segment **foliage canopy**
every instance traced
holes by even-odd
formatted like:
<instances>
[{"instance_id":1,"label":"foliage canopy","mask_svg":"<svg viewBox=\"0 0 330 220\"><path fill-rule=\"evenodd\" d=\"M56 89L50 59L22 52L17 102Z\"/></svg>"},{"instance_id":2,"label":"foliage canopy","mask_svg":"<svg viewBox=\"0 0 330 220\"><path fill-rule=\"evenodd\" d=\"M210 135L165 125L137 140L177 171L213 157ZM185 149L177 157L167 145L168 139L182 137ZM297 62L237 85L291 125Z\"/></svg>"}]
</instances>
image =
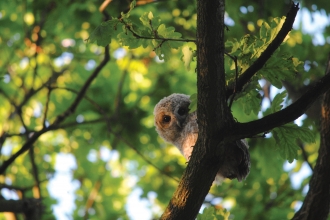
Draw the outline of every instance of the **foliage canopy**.
<instances>
[{"instance_id":1,"label":"foliage canopy","mask_svg":"<svg viewBox=\"0 0 330 220\"><path fill-rule=\"evenodd\" d=\"M162 141L154 131L152 110L155 104L163 97L173 93L196 94L195 56L196 4L189 1L161 1L144 4L140 1L129 2L116 0L103 8L101 1L89 0L84 2L66 1L28 1L24 2L2 1L0 5L0 64L2 80L0 84L0 136L0 168L25 146L24 153L18 155L0 175L1 196L6 199L41 198L45 207L43 219L55 218L51 208L56 202L56 193L50 189L50 183L61 171L57 169L57 163L63 155L70 155L76 165L65 171L69 173L75 186L75 208L68 215L75 219L84 218L99 219L129 219L129 196L135 189L142 189L141 198L148 200L150 214L158 218L171 197L185 166L185 160L174 147ZM299 185L294 184L293 176L315 163L319 144L318 122L312 117L305 117L300 128L292 123L276 128L264 138L249 138L252 165L250 175L243 183L227 180L219 187L213 186L205 201L205 206L214 206L205 210L197 219L226 219L229 215L235 219L266 219L269 215L276 219L290 219L305 196L310 176L305 176ZM322 35L328 41L317 44L313 35L303 32L303 25L297 25L286 40L265 65L241 92L233 96L232 112L238 121L247 122L280 110L293 101L284 90L282 81L290 82L294 88L308 85L324 73L325 54L329 49L329 26L323 30ZM234 1L226 4L228 30L226 34L226 77L227 85L234 85L236 80L260 55L275 37L284 21L283 12L288 6L284 3L272 2L262 5L255 2ZM320 1L302 1L302 10L311 13L329 13L329 9ZM197 106L196 102L191 107L194 111ZM287 161L293 162L290 170ZM2 219L8 214L0 214ZM281 90L275 95L276 88ZM36 137L30 144L31 137Z\"/></svg>"}]
</instances>

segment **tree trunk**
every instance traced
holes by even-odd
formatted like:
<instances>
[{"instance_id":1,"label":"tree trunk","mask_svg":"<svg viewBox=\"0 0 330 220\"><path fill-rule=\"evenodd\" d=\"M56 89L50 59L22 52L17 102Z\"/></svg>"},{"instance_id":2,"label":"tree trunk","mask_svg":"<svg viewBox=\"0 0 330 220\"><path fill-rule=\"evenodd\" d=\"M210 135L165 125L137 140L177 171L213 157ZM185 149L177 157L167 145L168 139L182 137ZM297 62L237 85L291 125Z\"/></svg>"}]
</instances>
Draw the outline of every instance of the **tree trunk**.
<instances>
[{"instance_id":1,"label":"tree trunk","mask_svg":"<svg viewBox=\"0 0 330 220\"><path fill-rule=\"evenodd\" d=\"M315 219L320 220L327 219L329 213L330 205L330 90L324 94L321 110L321 141L319 150L319 154L314 171L309 184L310 188L306 196L303 204L299 211L295 215L293 219L296 220L313 220ZM330 58L328 64L328 68L326 72L329 74L330 70Z\"/></svg>"},{"instance_id":2,"label":"tree trunk","mask_svg":"<svg viewBox=\"0 0 330 220\"><path fill-rule=\"evenodd\" d=\"M191 158L179 184L179 185L161 219L195 219L202 204L211 186L216 174L224 160L225 150L223 140L224 138L222 130L231 126L234 121L227 105L226 98L224 63L224 0L198 0L197 11L197 76L198 98L198 106L197 110L199 131L198 139L193 151Z\"/></svg>"},{"instance_id":3,"label":"tree trunk","mask_svg":"<svg viewBox=\"0 0 330 220\"><path fill-rule=\"evenodd\" d=\"M41 218L42 211L43 208L40 199L35 199L29 198L31 199L13 200L8 200L0 199L0 212L7 212L18 213L22 213L25 215L25 219L28 220L37 220Z\"/></svg>"}]
</instances>

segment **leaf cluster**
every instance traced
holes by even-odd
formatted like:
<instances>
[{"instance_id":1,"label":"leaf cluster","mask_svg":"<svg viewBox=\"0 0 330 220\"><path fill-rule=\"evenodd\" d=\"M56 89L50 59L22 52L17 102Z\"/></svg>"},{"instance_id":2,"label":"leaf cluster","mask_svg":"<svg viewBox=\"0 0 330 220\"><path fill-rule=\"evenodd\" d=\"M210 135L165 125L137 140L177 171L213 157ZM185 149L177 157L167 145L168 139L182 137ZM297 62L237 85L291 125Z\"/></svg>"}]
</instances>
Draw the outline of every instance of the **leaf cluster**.
<instances>
[{"instance_id":1,"label":"leaf cluster","mask_svg":"<svg viewBox=\"0 0 330 220\"><path fill-rule=\"evenodd\" d=\"M215 209L214 207L210 206L211 207L204 208L203 212L198 214L197 219L198 220L228 220L230 215L230 212L225 209Z\"/></svg>"},{"instance_id":2,"label":"leaf cluster","mask_svg":"<svg viewBox=\"0 0 330 220\"><path fill-rule=\"evenodd\" d=\"M297 142L297 139L299 139L305 143L311 143L315 142L315 136L312 131L311 132L308 128L300 127L299 127L295 124L291 123L276 128L272 130L272 134L273 134L276 141L276 145L280 153L281 157L288 160L290 163L294 161L293 160L298 158L298 154L297 152L300 148Z\"/></svg>"},{"instance_id":3,"label":"leaf cluster","mask_svg":"<svg viewBox=\"0 0 330 220\"><path fill-rule=\"evenodd\" d=\"M179 48L185 40L179 35L195 36L194 27L186 24L195 22L196 12L190 1L171 2L151 4L135 8L143 12L140 17L133 14L134 0L129 11L99 25L103 15L97 11L98 1L89 1L82 2L64 1L59 4L49 1L28 1L19 3L11 1L1 1L0 31L0 69L1 74L0 91L1 132L0 160L1 164L18 151L31 135L51 123L71 105L84 83L103 58L103 48L96 45L110 45L110 52L124 51L122 57L113 56L91 85L75 111L59 127L40 136L29 152L19 156L0 178L0 184L7 184L24 190L13 190L3 187L0 194L7 199L15 199L22 194L25 198L42 196L45 209L43 219L54 219L53 206L61 202L60 193L73 194L75 199L64 198L69 203L75 203L75 208L64 213L75 219L87 218L96 219L129 219L127 207L132 190L139 189L143 192L139 194L155 217L159 215L171 197L184 168L187 164L177 149L161 140L154 131L152 110L155 104L163 97L175 92L191 94L191 111L195 111L197 106L196 81L195 75L185 70L195 57L193 42L183 48L185 69L178 54L174 54L172 49ZM312 135L308 132L315 132L304 127L302 132L292 124L274 130L272 137L267 139L255 138L249 140L252 163L251 172L244 184L233 181L225 181L222 186L210 189L216 200L210 204L221 204L229 198L234 201L231 213L238 219L264 219L272 215L277 219L285 219L293 210L294 202L302 199L301 189L306 185L306 181L297 189L292 189L289 175L282 170L283 159L276 157L275 150L284 158L291 160L298 157L297 167L291 172L298 172L303 162L297 152L297 139L312 142ZM292 79L293 73L301 67L299 61L289 55L287 51L300 56L301 60L308 59L312 70L318 68L323 70L319 60L321 47L295 47L281 48L281 53L275 54L264 67L269 69L260 73L247 84L242 94L237 94L232 109L235 116L239 121L249 121L259 113L262 94L258 80L264 77L279 87L280 79ZM263 27L263 35L255 38L252 31L243 41L231 40L236 48L232 55L238 58L239 77L245 70L262 52L255 45L259 43L263 49L276 31L271 29L277 27L276 23ZM251 22L253 13L248 13L247 18L236 10L247 2L239 1L225 7L232 19L241 18ZM266 115L281 110L287 93L279 93L272 101L271 106L262 114ZM218 209L206 208L200 219L222 219L227 212L221 213ZM232 60L228 60L226 70L228 85L235 82L236 70ZM310 163L314 163L317 156L317 145L310 144L305 147ZM62 157L70 157L75 165L64 171L58 169ZM288 41L297 43L300 38L311 44L312 38L297 31ZM231 31L227 33L229 39L241 37L244 28L230 27ZM89 29L98 26L89 38L98 44L87 44L84 40L88 37ZM55 187L52 180L63 174L68 175ZM113 11L117 3L126 8L125 1L112 1L110 6ZM160 62L150 54L150 49L154 49L159 57L167 62ZM65 186L73 184L74 192L66 191ZM274 15L280 14L280 7L274 7ZM256 11L260 6L251 2ZM279 3L268 2L273 6ZM305 76L299 79L304 82ZM293 140L287 140L289 135ZM0 218L5 218L1 212Z\"/></svg>"},{"instance_id":4,"label":"leaf cluster","mask_svg":"<svg viewBox=\"0 0 330 220\"><path fill-rule=\"evenodd\" d=\"M275 37L282 26L285 19L285 17L280 18L274 18L269 24L264 21L261 26L259 33L259 36L250 35L246 35L239 40L234 39L225 43L226 48L231 50L228 54L237 58L237 66L233 60L229 60L229 70L226 72L227 84L233 84L235 81L235 75L236 67L238 70L238 76L242 75L260 56ZM260 79L266 79L273 85L278 88L282 88L282 84L281 80L292 80L295 76L297 72L301 71L303 62L299 61L297 58L293 58L291 54L285 53L281 53L279 48L275 52L265 65L250 81L256 81Z\"/></svg>"},{"instance_id":5,"label":"leaf cluster","mask_svg":"<svg viewBox=\"0 0 330 220\"><path fill-rule=\"evenodd\" d=\"M281 53L279 48L266 63L261 70L256 73L249 82L244 87L243 91L234 96L237 103L243 106L244 113L249 116L252 111L256 116L260 111L263 91L258 80L265 79L272 85L278 89L282 89L282 81L286 80L288 81L293 80L298 72L302 72L303 67L303 63L288 53ZM225 42L226 47L232 51L229 52L230 58L228 64L229 68L226 74L228 85L235 84L235 81L256 61L269 45L278 33L284 23L285 17L280 18L275 18L271 20L270 24L263 22L260 28L259 36L244 35L239 42L237 39ZM291 124L277 128L272 131L278 147L281 156L291 162L297 158L299 149L295 140L300 138L306 141L306 136L308 132L308 142L314 141L312 133L305 129ZM287 95L286 91L277 94L272 101L270 107L263 113L266 115L277 112L283 108L282 104ZM294 132L287 132L288 128L296 131Z\"/></svg>"},{"instance_id":6,"label":"leaf cluster","mask_svg":"<svg viewBox=\"0 0 330 220\"><path fill-rule=\"evenodd\" d=\"M147 47L151 47L158 56L160 60L168 60L172 55L172 49L178 49L184 41L181 37L182 36L179 32L175 32L175 28L170 26L168 27L162 23L160 17L154 16L152 12L146 12L138 18L130 14L134 6L134 0L131 4L130 9L127 13L121 13L121 18L112 18L111 20L101 23L91 34L89 40L96 43L101 46L105 46L111 43L111 38L116 38L120 42L122 46L126 46L130 49L134 49L140 47L146 48Z\"/></svg>"}]
</instances>

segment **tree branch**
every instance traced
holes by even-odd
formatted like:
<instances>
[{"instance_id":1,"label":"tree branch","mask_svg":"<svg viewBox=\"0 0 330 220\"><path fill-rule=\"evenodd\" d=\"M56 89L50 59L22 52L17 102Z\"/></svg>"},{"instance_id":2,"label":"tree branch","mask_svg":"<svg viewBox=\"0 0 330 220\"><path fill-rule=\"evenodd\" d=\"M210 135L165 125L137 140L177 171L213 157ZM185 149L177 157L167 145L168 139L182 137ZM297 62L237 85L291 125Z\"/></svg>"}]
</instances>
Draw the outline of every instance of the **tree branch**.
<instances>
[{"instance_id":1,"label":"tree branch","mask_svg":"<svg viewBox=\"0 0 330 220\"><path fill-rule=\"evenodd\" d=\"M226 94L227 100L234 92L234 91L238 92L242 90L244 85L262 68L275 51L281 44L284 40L287 35L291 30L297 13L299 9L299 3L295 4L292 1L292 4L281 29L278 33L274 39L260 56L239 78L237 82L235 84L237 85L232 85L227 88ZM236 86L236 91L235 89Z\"/></svg>"},{"instance_id":2,"label":"tree branch","mask_svg":"<svg viewBox=\"0 0 330 220\"><path fill-rule=\"evenodd\" d=\"M35 161L35 157L34 150L33 146L32 146L29 151L29 155L31 163L32 169L32 173L35 183L36 188L37 186L37 192L33 190L34 198L42 198L41 194L40 185L39 173L38 168Z\"/></svg>"},{"instance_id":3,"label":"tree branch","mask_svg":"<svg viewBox=\"0 0 330 220\"><path fill-rule=\"evenodd\" d=\"M40 199L32 199L12 200L8 200L0 199L0 212L7 212L20 213L24 213L27 217L27 219L39 219L40 213L41 213L43 208Z\"/></svg>"},{"instance_id":4,"label":"tree branch","mask_svg":"<svg viewBox=\"0 0 330 220\"><path fill-rule=\"evenodd\" d=\"M48 126L46 124L47 120L47 116L49 107L50 97L52 89L51 87L48 87L48 91L46 100L44 113L43 118L43 127L44 127Z\"/></svg>"},{"instance_id":5,"label":"tree branch","mask_svg":"<svg viewBox=\"0 0 330 220\"><path fill-rule=\"evenodd\" d=\"M41 135L50 130L54 130L55 128L59 127L60 123L75 111L78 105L84 96L88 88L92 82L97 76L99 72L100 72L110 59L109 48L109 46L105 46L105 53L104 58L101 62L96 68L87 80L79 92L79 93L76 98L67 110L57 117L53 123L53 124L48 127L43 127L40 131L32 133L32 134L21 148L20 150L19 150L11 156L8 160L4 161L0 167L0 174L3 174L10 164L14 162L16 158L31 148L33 144ZM25 98L21 104L19 105L23 107L23 103L28 100ZM31 96L36 93L36 89L32 91ZM46 85L48 84L44 83L39 89L40 89Z\"/></svg>"},{"instance_id":6,"label":"tree branch","mask_svg":"<svg viewBox=\"0 0 330 220\"><path fill-rule=\"evenodd\" d=\"M312 172L314 169L312 165L308 160L308 156L306 151L302 142L299 142L298 144L301 150L302 154L302 156L304 160L310 168Z\"/></svg>"},{"instance_id":7,"label":"tree branch","mask_svg":"<svg viewBox=\"0 0 330 220\"><path fill-rule=\"evenodd\" d=\"M197 84L198 104L197 102L198 128L199 132L197 141L187 167L173 196L161 218L162 219L195 219L204 200L220 167L224 162L225 148L223 142L219 145L224 138L222 130L224 127L230 128L234 121L227 103L225 86L224 61L224 24L225 0L197 0L197 7Z\"/></svg>"},{"instance_id":8,"label":"tree branch","mask_svg":"<svg viewBox=\"0 0 330 220\"><path fill-rule=\"evenodd\" d=\"M78 105L83 98L87 90L92 82L107 63L110 59L109 48L108 44L105 48L105 51L104 58L101 62L96 68L87 80L79 92L79 93L74 101L68 109L60 115L59 115L51 126L54 126L59 124L64 120L70 115L75 112L76 109Z\"/></svg>"},{"instance_id":9,"label":"tree branch","mask_svg":"<svg viewBox=\"0 0 330 220\"><path fill-rule=\"evenodd\" d=\"M108 131L110 132L117 138L124 143L130 148L136 152L144 161L153 167L157 170L162 174L177 182L179 182L180 181L176 178L165 172L161 169L158 167L139 151L134 145L130 143L118 133L112 132L114 131Z\"/></svg>"},{"instance_id":10,"label":"tree branch","mask_svg":"<svg viewBox=\"0 0 330 220\"><path fill-rule=\"evenodd\" d=\"M9 118L13 117L13 116L21 110L23 106L27 103L30 98L40 91L45 87L53 82L61 75L67 70L65 69L64 69L59 72L55 72L54 70L53 74L48 78L48 80L41 85L41 86L36 89L31 89L24 97L24 98L21 103L17 104L12 100L10 98L5 92L0 89L0 94L3 94L6 99L8 99L8 100L15 109L15 111L14 112L10 114Z\"/></svg>"},{"instance_id":11,"label":"tree branch","mask_svg":"<svg viewBox=\"0 0 330 220\"><path fill-rule=\"evenodd\" d=\"M89 102L96 108L99 113L103 115L105 119L108 119L108 117L106 113L99 104L92 99L90 98L86 95L84 95L83 98L87 100ZM66 87L62 87L55 86L51 87L49 87L53 90L57 89L69 91L75 94L79 95L79 91L76 90L71 88Z\"/></svg>"},{"instance_id":12,"label":"tree branch","mask_svg":"<svg viewBox=\"0 0 330 220\"><path fill-rule=\"evenodd\" d=\"M293 121L302 115L317 99L320 95L329 90L330 86L330 75L328 70L327 74L316 83L295 102L286 108L265 117L261 119L250 122L244 123L237 123L235 129L230 133L228 137L235 140L247 137L251 137L264 132L268 132L274 128L278 127Z\"/></svg>"},{"instance_id":13,"label":"tree branch","mask_svg":"<svg viewBox=\"0 0 330 220\"><path fill-rule=\"evenodd\" d=\"M10 185L4 184L0 184L0 189L6 188L6 189L19 191L24 192L28 190L31 190L34 186L25 187L21 187Z\"/></svg>"},{"instance_id":14,"label":"tree branch","mask_svg":"<svg viewBox=\"0 0 330 220\"><path fill-rule=\"evenodd\" d=\"M91 191L86 202L85 208L84 213L85 211L83 219L86 220L89 218L89 214L88 212L90 208L92 208L93 205L97 196L98 195L102 185L102 180L105 175L103 174L104 175L100 175L98 179L95 183L94 186Z\"/></svg>"},{"instance_id":15,"label":"tree branch","mask_svg":"<svg viewBox=\"0 0 330 220\"><path fill-rule=\"evenodd\" d=\"M128 70L127 69L130 63L130 61L124 69L121 75L118 85L117 91L114 102L114 114L117 118L118 117L120 110L122 102L122 93L124 82L128 74Z\"/></svg>"},{"instance_id":16,"label":"tree branch","mask_svg":"<svg viewBox=\"0 0 330 220\"><path fill-rule=\"evenodd\" d=\"M19 150L10 157L10 158L3 162L1 166L0 167L0 174L4 174L4 173L11 163L12 164L15 160L16 158L25 152L30 149L34 142L43 134L49 130L50 130L49 128L45 128L37 132L33 133L32 134L27 140L21 148L20 150Z\"/></svg>"}]
</instances>

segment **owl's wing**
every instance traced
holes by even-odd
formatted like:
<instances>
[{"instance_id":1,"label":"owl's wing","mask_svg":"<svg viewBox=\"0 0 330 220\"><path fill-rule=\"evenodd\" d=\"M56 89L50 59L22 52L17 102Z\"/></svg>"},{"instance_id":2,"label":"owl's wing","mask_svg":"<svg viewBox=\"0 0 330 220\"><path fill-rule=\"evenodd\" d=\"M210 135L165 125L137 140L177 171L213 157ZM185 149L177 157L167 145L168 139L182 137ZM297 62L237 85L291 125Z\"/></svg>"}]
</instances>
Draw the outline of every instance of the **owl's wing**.
<instances>
[{"instance_id":1,"label":"owl's wing","mask_svg":"<svg viewBox=\"0 0 330 220\"><path fill-rule=\"evenodd\" d=\"M236 141L228 144L224 165L221 166L218 172L219 176L231 179L237 178L239 182L245 179L249 173L250 169L250 155L248 149L248 145L246 141L244 140L238 140Z\"/></svg>"}]
</instances>

